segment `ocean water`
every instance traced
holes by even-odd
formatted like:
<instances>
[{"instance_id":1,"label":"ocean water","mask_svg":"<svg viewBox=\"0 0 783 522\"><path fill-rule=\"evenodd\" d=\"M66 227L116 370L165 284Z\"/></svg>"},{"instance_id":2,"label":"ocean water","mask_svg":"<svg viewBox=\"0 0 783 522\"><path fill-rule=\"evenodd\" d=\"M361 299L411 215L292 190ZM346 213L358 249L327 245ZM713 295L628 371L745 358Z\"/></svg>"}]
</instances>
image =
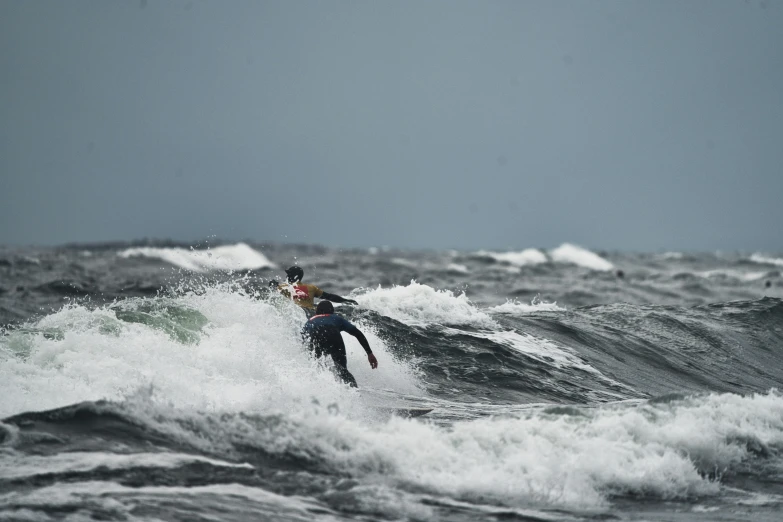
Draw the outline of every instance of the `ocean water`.
<instances>
[{"instance_id":1,"label":"ocean water","mask_svg":"<svg viewBox=\"0 0 783 522\"><path fill-rule=\"evenodd\" d=\"M519 520L778 521L783 519L783 331L783 254L773 252L628 254L590 251L575 245L510 252L405 251L382 248L346 251L314 246L245 244L191 245L146 243L83 245L55 248L0 248L0 520L308 520ZM365 332L380 364L372 371L357 341L347 336L348 363L361 388L353 390L336 381L328 367L309 358L298 336L305 314L285 298L268 293L267 282L295 262L305 269L306 281L360 302L337 309ZM388 414L388 407L433 407L431 414L411 420Z\"/></svg>"}]
</instances>

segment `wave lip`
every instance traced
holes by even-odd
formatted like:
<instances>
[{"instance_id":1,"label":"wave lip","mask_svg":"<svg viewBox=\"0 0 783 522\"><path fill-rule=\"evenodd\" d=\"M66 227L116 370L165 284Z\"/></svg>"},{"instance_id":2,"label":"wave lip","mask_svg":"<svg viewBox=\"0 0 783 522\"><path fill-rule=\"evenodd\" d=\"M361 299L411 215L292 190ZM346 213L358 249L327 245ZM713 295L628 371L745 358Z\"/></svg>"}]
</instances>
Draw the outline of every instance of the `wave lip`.
<instances>
[{"instance_id":1,"label":"wave lip","mask_svg":"<svg viewBox=\"0 0 783 522\"><path fill-rule=\"evenodd\" d=\"M594 253L581 247L568 243L564 243L549 253L554 262L572 264L598 271L608 271L614 269L614 265L610 262Z\"/></svg>"},{"instance_id":2,"label":"wave lip","mask_svg":"<svg viewBox=\"0 0 783 522\"><path fill-rule=\"evenodd\" d=\"M118 256L125 258L138 257L144 257L160 259L168 263L193 272L200 272L218 270L230 271L241 270L253 270L265 268L276 268L275 264L270 261L261 253L255 250L245 243L241 242L233 245L226 245L204 250L187 249L176 247L171 248L143 247L130 248L118 253Z\"/></svg>"}]
</instances>

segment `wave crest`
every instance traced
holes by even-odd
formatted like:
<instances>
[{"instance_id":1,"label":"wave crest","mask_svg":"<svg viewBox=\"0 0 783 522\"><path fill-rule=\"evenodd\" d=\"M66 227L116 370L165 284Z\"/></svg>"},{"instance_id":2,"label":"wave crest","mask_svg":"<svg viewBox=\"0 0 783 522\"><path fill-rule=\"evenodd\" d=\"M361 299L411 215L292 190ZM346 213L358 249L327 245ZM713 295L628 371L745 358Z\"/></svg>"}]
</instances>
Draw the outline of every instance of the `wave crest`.
<instances>
[{"instance_id":1,"label":"wave crest","mask_svg":"<svg viewBox=\"0 0 783 522\"><path fill-rule=\"evenodd\" d=\"M477 308L471 303L465 294L456 295L450 290L438 290L426 285L412 281L408 286L394 286L390 288L377 288L355 298L360 304L381 314L407 324L417 326L433 324L467 325L490 328L496 324L488 315Z\"/></svg>"}]
</instances>

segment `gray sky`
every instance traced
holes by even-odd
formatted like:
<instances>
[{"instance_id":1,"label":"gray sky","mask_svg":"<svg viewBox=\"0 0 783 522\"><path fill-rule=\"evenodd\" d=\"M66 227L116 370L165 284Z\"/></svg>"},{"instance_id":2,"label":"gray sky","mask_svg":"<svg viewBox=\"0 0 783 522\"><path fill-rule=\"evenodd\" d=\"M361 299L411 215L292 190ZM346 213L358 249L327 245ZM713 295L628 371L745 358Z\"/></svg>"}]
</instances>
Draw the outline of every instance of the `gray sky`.
<instances>
[{"instance_id":1,"label":"gray sky","mask_svg":"<svg viewBox=\"0 0 783 522\"><path fill-rule=\"evenodd\" d=\"M497 248L550 247L568 241L589 247L631 250L783 249L783 0L569 1L183 1L42 1L0 0L0 244L44 244L153 237L192 240L211 236L346 246L388 245L417 248Z\"/></svg>"}]
</instances>

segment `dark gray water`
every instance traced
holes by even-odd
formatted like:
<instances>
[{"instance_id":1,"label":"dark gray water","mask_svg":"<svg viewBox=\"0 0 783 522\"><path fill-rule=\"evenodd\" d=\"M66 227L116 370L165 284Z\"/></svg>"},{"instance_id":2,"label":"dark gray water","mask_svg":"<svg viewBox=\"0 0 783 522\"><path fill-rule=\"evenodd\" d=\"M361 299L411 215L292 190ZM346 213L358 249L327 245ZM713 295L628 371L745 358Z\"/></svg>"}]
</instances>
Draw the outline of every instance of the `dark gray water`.
<instances>
[{"instance_id":1,"label":"dark gray water","mask_svg":"<svg viewBox=\"0 0 783 522\"><path fill-rule=\"evenodd\" d=\"M497 252L411 252L382 249L340 251L310 246L232 244L192 251L186 244L83 245L56 249L0 249L0 473L0 519L19 520L689 520L780 520L783 507L783 397L775 390L783 380L783 254L593 253L567 244L551 251ZM360 384L358 392L336 382L331 371L308 358L298 334L305 315L294 304L268 292L266 282L294 262L304 267L307 280L330 292L354 297L361 305L337 309L366 332L381 365L372 371L357 342L348 338L349 366ZM419 419L391 418L383 407L434 407L433 413Z\"/></svg>"}]
</instances>

